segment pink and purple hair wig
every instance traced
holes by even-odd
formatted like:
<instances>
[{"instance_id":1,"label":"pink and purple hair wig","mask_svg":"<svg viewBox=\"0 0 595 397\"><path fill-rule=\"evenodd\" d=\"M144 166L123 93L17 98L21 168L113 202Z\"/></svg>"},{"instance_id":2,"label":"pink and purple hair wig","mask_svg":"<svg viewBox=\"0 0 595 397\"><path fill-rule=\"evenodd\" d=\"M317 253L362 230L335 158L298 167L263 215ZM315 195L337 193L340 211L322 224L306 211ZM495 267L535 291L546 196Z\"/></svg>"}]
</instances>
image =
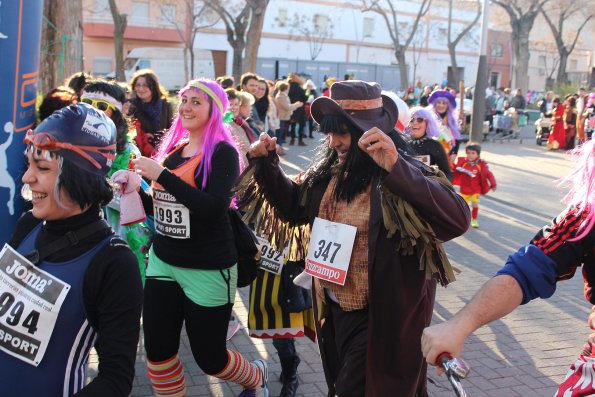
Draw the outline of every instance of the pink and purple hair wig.
<instances>
[{"instance_id":1,"label":"pink and purple hair wig","mask_svg":"<svg viewBox=\"0 0 595 397\"><path fill-rule=\"evenodd\" d=\"M563 202L578 209L578 210L588 212L576 235L571 241L579 240L586 236L591 230L595 222L595 140L589 140L572 151L575 168L568 176L563 179L561 183L570 185L570 189L567 195L564 197Z\"/></svg>"},{"instance_id":2,"label":"pink and purple hair wig","mask_svg":"<svg viewBox=\"0 0 595 397\"><path fill-rule=\"evenodd\" d=\"M202 155L202 159L196 173L197 175L203 173L202 184L202 188L206 187L207 180L211 170L211 158L218 144L223 141L228 143L238 150L236 144L223 120L223 116L228 108L229 102L226 93L217 82L209 79L196 79L188 82L186 86L179 91L179 98L189 90L194 90L202 94L206 100L210 103L210 118L205 128ZM189 131L183 128L180 116L178 110L169 130L165 134L154 157L158 161L162 161L171 151L175 146L188 137Z\"/></svg>"}]
</instances>

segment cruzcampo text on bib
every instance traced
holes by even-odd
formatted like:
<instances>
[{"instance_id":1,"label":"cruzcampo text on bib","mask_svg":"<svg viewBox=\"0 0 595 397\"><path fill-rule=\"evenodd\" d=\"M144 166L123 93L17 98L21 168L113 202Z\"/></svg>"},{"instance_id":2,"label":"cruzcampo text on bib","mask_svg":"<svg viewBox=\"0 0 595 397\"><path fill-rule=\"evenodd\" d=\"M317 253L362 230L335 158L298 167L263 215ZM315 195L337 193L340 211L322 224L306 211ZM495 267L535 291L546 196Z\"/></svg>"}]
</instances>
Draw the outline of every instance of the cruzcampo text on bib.
<instances>
[{"instance_id":1,"label":"cruzcampo text on bib","mask_svg":"<svg viewBox=\"0 0 595 397\"><path fill-rule=\"evenodd\" d=\"M312 227L308 252L305 263L305 271L312 276L338 284L344 285L346 278L357 230L356 227L326 220L316 217Z\"/></svg>"}]
</instances>

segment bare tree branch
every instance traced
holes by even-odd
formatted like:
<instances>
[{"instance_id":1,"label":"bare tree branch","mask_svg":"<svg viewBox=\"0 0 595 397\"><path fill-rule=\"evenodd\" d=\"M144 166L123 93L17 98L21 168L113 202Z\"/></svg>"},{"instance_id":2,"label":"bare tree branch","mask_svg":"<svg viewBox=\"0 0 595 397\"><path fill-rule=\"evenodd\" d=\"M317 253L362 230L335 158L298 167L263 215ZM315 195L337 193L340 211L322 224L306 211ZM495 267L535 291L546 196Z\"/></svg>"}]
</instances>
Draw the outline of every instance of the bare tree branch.
<instances>
[{"instance_id":1,"label":"bare tree branch","mask_svg":"<svg viewBox=\"0 0 595 397\"><path fill-rule=\"evenodd\" d=\"M571 17L575 14L584 9L584 5L575 3L561 5L557 7L553 5L547 9L542 4L540 10L554 37L554 41L558 52L559 58L558 72L556 78L556 84L561 85L567 83L566 70L569 57L573 51L580 35L583 29L586 25L595 15L595 10L584 13L584 17L582 22L574 32L569 44L564 41L567 36L564 32L564 23L567 21L576 22ZM557 16L557 25L553 19Z\"/></svg>"},{"instance_id":2,"label":"bare tree branch","mask_svg":"<svg viewBox=\"0 0 595 397\"><path fill-rule=\"evenodd\" d=\"M384 20L392 42L395 56L399 66L401 87L406 87L409 85L407 65L405 55L414 37L421 18L426 15L433 0L422 0L412 25L411 30L406 33L404 37L403 44L401 44L398 17L399 13L395 7L393 0L361 0L362 12L373 12L381 16Z\"/></svg>"},{"instance_id":3,"label":"bare tree branch","mask_svg":"<svg viewBox=\"0 0 595 397\"><path fill-rule=\"evenodd\" d=\"M512 31L512 42L515 55L514 64L515 73L514 76L514 85L524 91L528 90L528 81L529 47L529 36L536 18L538 16L542 6L551 0L492 0L492 3L498 5L508 14Z\"/></svg>"}]
</instances>

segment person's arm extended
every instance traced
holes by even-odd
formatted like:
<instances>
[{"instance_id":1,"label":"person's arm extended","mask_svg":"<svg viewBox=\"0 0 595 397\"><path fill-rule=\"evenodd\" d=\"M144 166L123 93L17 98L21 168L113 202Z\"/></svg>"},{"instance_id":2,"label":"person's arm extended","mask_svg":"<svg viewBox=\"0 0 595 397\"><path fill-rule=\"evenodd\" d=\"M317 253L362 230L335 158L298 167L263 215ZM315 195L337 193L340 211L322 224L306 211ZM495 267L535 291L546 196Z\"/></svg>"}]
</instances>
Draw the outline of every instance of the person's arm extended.
<instances>
[{"instance_id":1,"label":"person's arm extended","mask_svg":"<svg viewBox=\"0 0 595 397\"><path fill-rule=\"evenodd\" d=\"M565 268L558 263L541 249L542 244L534 239L535 243L541 245L528 244L509 256L505 266L498 271L496 276L484 284L467 305L456 314L451 320L428 327L423 331L422 340L422 351L428 363L434 365L438 355L443 352L447 352L456 357L460 356L465 340L469 335L481 326L505 316L521 305L537 298L545 299L551 297L555 291L557 281ZM567 258L571 258L570 251L577 251L575 259L581 257L580 250L575 250L571 247L560 248L559 254ZM581 246L580 242L569 245ZM553 241L557 239L556 235L552 234Z\"/></svg>"},{"instance_id":2,"label":"person's arm extended","mask_svg":"<svg viewBox=\"0 0 595 397\"><path fill-rule=\"evenodd\" d=\"M305 215L304 209L299 207L300 186L288 177L281 168L279 164L279 156L274 152L269 152L268 157L261 157L249 161L256 167L254 177L265 198L276 211L280 219L295 225L307 223Z\"/></svg>"},{"instance_id":3,"label":"person's arm extended","mask_svg":"<svg viewBox=\"0 0 595 397\"><path fill-rule=\"evenodd\" d=\"M220 144L213 154L211 164L211 169L208 179L207 189L203 191L188 184L170 171L166 169L157 177L157 182L160 184L181 203L192 211L193 214L200 217L203 221L214 221L220 219L224 216L229 207L232 196L231 190L239 174L239 163L237 151L230 145L224 144Z\"/></svg>"},{"instance_id":4,"label":"person's arm extended","mask_svg":"<svg viewBox=\"0 0 595 397\"><path fill-rule=\"evenodd\" d=\"M110 246L99 253L90 265L85 276L84 285L84 300L90 323L98 334L95 346L99 361L97 376L75 396L78 397L124 397L130 394L134 377L136 354L140 330L140 322L143 294L137 259L127 246L123 244Z\"/></svg>"},{"instance_id":5,"label":"person's arm extended","mask_svg":"<svg viewBox=\"0 0 595 397\"><path fill-rule=\"evenodd\" d=\"M483 285L467 305L462 309L449 321L426 328L422 335L422 352L428 364L435 365L437 356L445 351L456 357L460 357L464 342L468 336L481 326L505 316L518 307L521 303L523 296L522 290L516 279L508 275L500 275L491 279Z\"/></svg>"},{"instance_id":6,"label":"person's arm extended","mask_svg":"<svg viewBox=\"0 0 595 397\"><path fill-rule=\"evenodd\" d=\"M300 192L300 186L285 175L279 164L279 158L275 152L276 138L270 138L267 134L261 134L259 140L251 145L248 155L250 163L250 167L254 167L254 178L258 185L259 190L269 203L275 210L280 219L293 225L298 225L308 223L304 208L299 206Z\"/></svg>"}]
</instances>

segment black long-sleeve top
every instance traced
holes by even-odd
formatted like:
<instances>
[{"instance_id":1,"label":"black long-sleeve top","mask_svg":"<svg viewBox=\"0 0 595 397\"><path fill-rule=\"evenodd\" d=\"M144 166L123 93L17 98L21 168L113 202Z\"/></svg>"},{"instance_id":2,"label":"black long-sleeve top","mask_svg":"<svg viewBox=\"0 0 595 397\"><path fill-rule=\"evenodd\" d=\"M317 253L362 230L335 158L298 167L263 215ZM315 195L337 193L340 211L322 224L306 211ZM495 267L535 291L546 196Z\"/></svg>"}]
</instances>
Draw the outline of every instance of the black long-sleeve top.
<instances>
[{"instance_id":1,"label":"black long-sleeve top","mask_svg":"<svg viewBox=\"0 0 595 397\"><path fill-rule=\"evenodd\" d=\"M228 215L228 211L232 197L231 189L239 175L239 161L237 149L225 142L220 142L214 152L211 159L211 169L206 186L202 189L202 173L195 176L196 188L190 185L170 171L189 159L181 156L182 150L178 150L171 154L164 162L165 170L159 175L157 182L179 202L190 210L190 239L178 239L156 234L153 243L153 250L160 259L171 265L187 268L204 269L223 269L232 266L237 260L237 253L233 233ZM152 197L141 194L146 213L153 214Z\"/></svg>"},{"instance_id":2,"label":"black long-sleeve top","mask_svg":"<svg viewBox=\"0 0 595 397\"><path fill-rule=\"evenodd\" d=\"M430 165L436 165L445 175L452 182L452 172L444 148L440 142L426 137L419 139L415 139L410 142L412 147L418 155L430 155Z\"/></svg>"},{"instance_id":3,"label":"black long-sleeve top","mask_svg":"<svg viewBox=\"0 0 595 397\"><path fill-rule=\"evenodd\" d=\"M135 371L135 362L140 329L140 318L143 296L142 285L137 260L130 248L122 242L118 243L112 242L100 251L91 261L84 277L83 294L84 305L90 323L97 333L97 340L94 346L99 358L98 375L87 385L75 397L103 397L107 396L122 397L128 396L131 390ZM99 207L93 207L83 213L63 220L48 221L43 225L36 241L36 247L44 246L63 237L66 232L78 229L100 218ZM106 237L100 233L85 238L75 245L51 255L46 260L54 262L63 262L71 260L92 249ZM42 221L34 217L31 212L27 212L19 221L9 245L16 249L21 241Z\"/></svg>"}]
</instances>

